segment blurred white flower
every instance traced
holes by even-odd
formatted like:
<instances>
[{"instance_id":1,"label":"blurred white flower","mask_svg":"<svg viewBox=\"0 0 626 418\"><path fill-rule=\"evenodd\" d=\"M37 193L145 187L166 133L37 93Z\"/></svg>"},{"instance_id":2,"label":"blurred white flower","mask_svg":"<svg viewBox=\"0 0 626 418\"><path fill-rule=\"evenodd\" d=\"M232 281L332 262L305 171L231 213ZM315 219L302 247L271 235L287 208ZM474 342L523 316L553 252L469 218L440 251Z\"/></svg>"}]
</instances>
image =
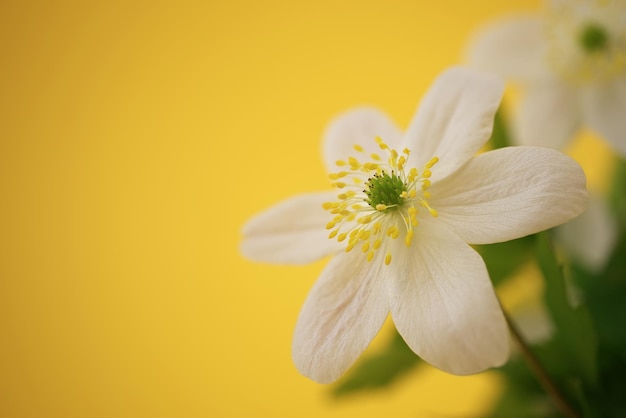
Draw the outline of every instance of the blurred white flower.
<instances>
[{"instance_id":1,"label":"blurred white flower","mask_svg":"<svg viewBox=\"0 0 626 418\"><path fill-rule=\"evenodd\" d=\"M470 43L469 60L474 67L495 72L507 78L518 81L525 89L514 121L516 141L525 145L542 145L560 149L582 125L586 125L604 137L618 153L626 157L626 35L626 0L561 0L548 2L542 18L522 15L501 20L483 28Z\"/></svg>"},{"instance_id":2,"label":"blurred white flower","mask_svg":"<svg viewBox=\"0 0 626 418\"><path fill-rule=\"evenodd\" d=\"M322 192L300 195L283 202L250 220L244 228L241 250L250 259L282 263L305 263L335 253L308 296L298 319L292 347L295 364L303 374L321 383L333 382L356 360L380 329L388 314L411 349L431 364L453 374L470 374L503 364L508 356L508 335L505 321L482 258L468 245L506 241L558 225L580 215L586 204L585 176L576 162L557 151L536 147L512 147L475 155L491 135L494 114L501 100L503 85L498 77L458 68L445 71L429 90L404 136L382 112L368 108L356 109L337 118L326 131L323 155L339 194Z\"/></svg>"},{"instance_id":3,"label":"blurred white flower","mask_svg":"<svg viewBox=\"0 0 626 418\"><path fill-rule=\"evenodd\" d=\"M555 229L557 241L563 245L569 254L593 272L599 272L607 263L618 240L618 222L611 214L604 200L591 194L589 198L587 209L581 216Z\"/></svg>"}]
</instances>

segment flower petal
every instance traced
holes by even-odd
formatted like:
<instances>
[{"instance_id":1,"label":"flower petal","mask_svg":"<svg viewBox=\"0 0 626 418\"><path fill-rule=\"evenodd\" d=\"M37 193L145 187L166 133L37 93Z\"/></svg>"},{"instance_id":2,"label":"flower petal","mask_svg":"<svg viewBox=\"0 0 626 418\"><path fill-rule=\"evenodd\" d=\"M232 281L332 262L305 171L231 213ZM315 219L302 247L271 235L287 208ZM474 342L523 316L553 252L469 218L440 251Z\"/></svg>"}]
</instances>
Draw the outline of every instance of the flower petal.
<instances>
[{"instance_id":1,"label":"flower petal","mask_svg":"<svg viewBox=\"0 0 626 418\"><path fill-rule=\"evenodd\" d=\"M563 147L573 136L581 124L582 119L578 95L575 89L555 78L551 78L540 82L529 84L521 101L515 122L515 140L522 145L536 145L559 149Z\"/></svg>"},{"instance_id":2,"label":"flower petal","mask_svg":"<svg viewBox=\"0 0 626 418\"><path fill-rule=\"evenodd\" d=\"M361 145L369 157L370 153L381 153L380 149L375 141L376 136L380 137L390 146L395 148L399 145L402 133L390 118L377 108L362 107L345 112L334 119L327 127L323 143L323 158L328 172L337 172L336 160L345 160L351 156L358 157L358 153L354 150L353 145Z\"/></svg>"},{"instance_id":3,"label":"flower petal","mask_svg":"<svg viewBox=\"0 0 626 418\"><path fill-rule=\"evenodd\" d=\"M358 251L342 253L332 259L312 289L305 302L298 319L293 342L292 353L295 364L302 374L320 383L329 383L340 377L364 350L381 328L389 312L384 263L380 252L371 262L367 262L364 254Z\"/></svg>"},{"instance_id":4,"label":"flower petal","mask_svg":"<svg viewBox=\"0 0 626 418\"><path fill-rule=\"evenodd\" d=\"M432 221L420 222L415 248L406 248L403 243L395 243L393 266L395 277L390 281L392 318L399 332L411 348L425 360L441 370L458 375L477 373L491 367L501 366L507 359L509 336L505 320L482 258L470 247L445 227L434 225Z\"/></svg>"},{"instance_id":5,"label":"flower petal","mask_svg":"<svg viewBox=\"0 0 626 418\"><path fill-rule=\"evenodd\" d=\"M493 125L494 117L502 96L504 86L502 80L496 76L462 68L450 68L440 75L425 96L407 132L404 145L412 151L410 165L421 170L424 164L436 155L440 161L432 171L432 182L443 178L457 169L479 150L490 137Z\"/></svg>"},{"instance_id":6,"label":"flower petal","mask_svg":"<svg viewBox=\"0 0 626 418\"><path fill-rule=\"evenodd\" d=\"M526 81L539 79L550 73L544 61L546 41L543 34L541 19L535 16L529 15L518 15L493 22L481 28L470 40L467 55L467 59L473 67L482 70L491 71L502 76L507 79L516 79Z\"/></svg>"},{"instance_id":7,"label":"flower petal","mask_svg":"<svg viewBox=\"0 0 626 418\"><path fill-rule=\"evenodd\" d=\"M451 177L431 187L432 198L428 201L439 213L438 220L446 223L466 242L474 244L485 244L510 240L550 228L568 221L584 212L587 200L586 179L580 166L571 158L555 150L544 148L519 146L499 149L479 155Z\"/></svg>"},{"instance_id":8,"label":"flower petal","mask_svg":"<svg viewBox=\"0 0 626 418\"><path fill-rule=\"evenodd\" d=\"M586 266L594 271L599 272L606 264L613 250L618 238L618 224L611 214L605 202L599 198L591 196L587 209L582 215L572 221L557 228L555 232L558 239L569 251L571 255L581 261Z\"/></svg>"},{"instance_id":9,"label":"flower petal","mask_svg":"<svg viewBox=\"0 0 626 418\"><path fill-rule=\"evenodd\" d=\"M621 156L626 156L626 117L624 117L626 106L626 77L622 77L610 83L585 89L583 93L584 116L588 125L603 136L614 148Z\"/></svg>"},{"instance_id":10,"label":"flower petal","mask_svg":"<svg viewBox=\"0 0 626 418\"><path fill-rule=\"evenodd\" d=\"M332 217L321 207L324 202L336 200L335 194L331 192L320 192L296 196L281 202L251 219L243 228L242 232L244 237L240 248L243 255L251 260L282 264L305 264L318 260L339 250L340 246L336 241L328 238L329 233L324 226Z\"/></svg>"}]
</instances>

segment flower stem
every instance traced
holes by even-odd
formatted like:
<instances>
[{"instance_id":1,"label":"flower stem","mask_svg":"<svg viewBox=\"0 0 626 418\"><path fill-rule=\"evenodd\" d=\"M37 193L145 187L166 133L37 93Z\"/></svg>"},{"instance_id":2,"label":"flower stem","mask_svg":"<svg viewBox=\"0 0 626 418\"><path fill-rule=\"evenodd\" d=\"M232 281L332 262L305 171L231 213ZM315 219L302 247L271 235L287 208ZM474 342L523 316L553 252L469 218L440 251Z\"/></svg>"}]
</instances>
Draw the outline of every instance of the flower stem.
<instances>
[{"instance_id":1,"label":"flower stem","mask_svg":"<svg viewBox=\"0 0 626 418\"><path fill-rule=\"evenodd\" d=\"M523 356L533 371L537 379L552 400L559 411L567 418L580 418L579 414L568 402L555 383L551 378L537 357L526 342L518 329L504 309L503 310L504 314L512 335L514 339L519 346Z\"/></svg>"}]
</instances>

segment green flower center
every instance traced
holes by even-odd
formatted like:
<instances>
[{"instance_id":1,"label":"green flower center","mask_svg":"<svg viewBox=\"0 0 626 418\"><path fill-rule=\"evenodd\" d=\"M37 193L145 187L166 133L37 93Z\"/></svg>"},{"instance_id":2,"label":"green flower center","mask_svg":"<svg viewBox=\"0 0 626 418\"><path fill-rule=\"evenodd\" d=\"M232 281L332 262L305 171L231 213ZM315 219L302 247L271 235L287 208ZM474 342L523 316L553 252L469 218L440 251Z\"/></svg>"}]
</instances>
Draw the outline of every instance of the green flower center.
<instances>
[{"instance_id":1,"label":"green flower center","mask_svg":"<svg viewBox=\"0 0 626 418\"><path fill-rule=\"evenodd\" d=\"M604 28L597 24L593 23L588 23L582 30L580 34L580 42L583 49L588 53L592 53L601 51L605 49L608 45L608 41L609 41L607 33Z\"/></svg>"},{"instance_id":2,"label":"green flower center","mask_svg":"<svg viewBox=\"0 0 626 418\"><path fill-rule=\"evenodd\" d=\"M407 187L403 180L393 171L390 174L384 171L380 174L376 173L367 180L365 193L368 198L364 200L373 208L376 209L378 205L384 205L388 208L394 208L403 205L405 199L402 197L407 195Z\"/></svg>"},{"instance_id":3,"label":"green flower center","mask_svg":"<svg viewBox=\"0 0 626 418\"><path fill-rule=\"evenodd\" d=\"M626 69L626 45L623 40L626 35L626 26L618 24L617 20L624 15L626 8L622 2L611 2L603 0L590 0L583 2L575 1L559 2L548 8L546 15L545 35L548 42L545 57L549 66L565 81L577 87L611 81L623 76Z\"/></svg>"}]
</instances>

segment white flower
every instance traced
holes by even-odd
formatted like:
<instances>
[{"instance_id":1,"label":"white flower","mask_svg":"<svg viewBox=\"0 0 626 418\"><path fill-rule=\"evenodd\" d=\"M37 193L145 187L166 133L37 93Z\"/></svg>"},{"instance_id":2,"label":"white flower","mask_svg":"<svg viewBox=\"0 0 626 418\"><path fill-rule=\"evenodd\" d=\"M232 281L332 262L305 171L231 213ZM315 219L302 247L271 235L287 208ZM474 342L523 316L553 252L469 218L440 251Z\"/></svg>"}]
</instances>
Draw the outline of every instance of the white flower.
<instances>
[{"instance_id":1,"label":"white flower","mask_svg":"<svg viewBox=\"0 0 626 418\"><path fill-rule=\"evenodd\" d=\"M586 200L585 177L577 163L557 151L536 147L505 148L475 156L490 136L494 117L504 86L498 77L455 67L441 74L427 94L405 135L382 113L370 108L356 109L337 118L326 132L323 154L335 187L339 188L339 194L324 192L296 196L255 217L243 229L242 252L250 259L283 263L304 263L335 253L305 301L297 323L293 343L293 359L302 374L322 383L334 381L354 362L378 332L390 312L397 329L412 350L434 366L454 374L470 374L503 364L508 356L508 335L505 321L482 258L469 245L511 240L566 222L583 212Z\"/></svg>"},{"instance_id":2,"label":"white flower","mask_svg":"<svg viewBox=\"0 0 626 418\"><path fill-rule=\"evenodd\" d=\"M495 22L478 33L470 45L469 58L475 68L493 71L507 78L519 81L525 90L515 120L515 134L519 143L527 145L543 145L560 149L583 124L601 134L620 155L626 156L626 59L626 0L562 0L549 2L542 18L522 15Z\"/></svg>"}]
</instances>

